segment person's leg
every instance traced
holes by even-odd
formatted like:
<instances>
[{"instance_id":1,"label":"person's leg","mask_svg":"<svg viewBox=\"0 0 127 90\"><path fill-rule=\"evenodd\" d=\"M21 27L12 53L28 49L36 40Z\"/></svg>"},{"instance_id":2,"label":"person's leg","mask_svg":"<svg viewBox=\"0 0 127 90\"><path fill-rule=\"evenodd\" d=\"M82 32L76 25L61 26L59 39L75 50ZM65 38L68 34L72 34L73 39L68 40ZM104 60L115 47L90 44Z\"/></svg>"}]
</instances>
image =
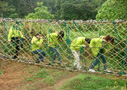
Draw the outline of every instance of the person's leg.
<instances>
[{"instance_id":1,"label":"person's leg","mask_svg":"<svg viewBox=\"0 0 127 90\"><path fill-rule=\"evenodd\" d=\"M72 50L72 53L75 59L74 66L77 66L79 59L80 59L78 53L77 54L76 50Z\"/></svg>"},{"instance_id":2,"label":"person's leg","mask_svg":"<svg viewBox=\"0 0 127 90\"><path fill-rule=\"evenodd\" d=\"M101 58L104 65L104 70L108 69L107 68L106 62L107 64L106 57L103 55L101 55Z\"/></svg>"},{"instance_id":3,"label":"person's leg","mask_svg":"<svg viewBox=\"0 0 127 90\"><path fill-rule=\"evenodd\" d=\"M61 63L61 59L58 48L55 48L55 51L58 58L58 62L59 60Z\"/></svg>"},{"instance_id":4,"label":"person's leg","mask_svg":"<svg viewBox=\"0 0 127 90\"><path fill-rule=\"evenodd\" d=\"M17 57L20 49L20 40L19 39L21 38L17 38L17 42L16 40L17 44L17 48L16 46L17 52Z\"/></svg>"},{"instance_id":5,"label":"person's leg","mask_svg":"<svg viewBox=\"0 0 127 90\"><path fill-rule=\"evenodd\" d=\"M56 57L56 55L55 48L49 47L49 48L52 52L53 53L52 57L52 61L53 63Z\"/></svg>"},{"instance_id":6,"label":"person's leg","mask_svg":"<svg viewBox=\"0 0 127 90\"><path fill-rule=\"evenodd\" d=\"M44 51L40 50L38 50L39 54L39 58L41 61L42 63L43 61L43 59L46 54Z\"/></svg>"},{"instance_id":7,"label":"person's leg","mask_svg":"<svg viewBox=\"0 0 127 90\"><path fill-rule=\"evenodd\" d=\"M23 44L24 40L23 38L20 38L20 47L23 48Z\"/></svg>"},{"instance_id":8,"label":"person's leg","mask_svg":"<svg viewBox=\"0 0 127 90\"><path fill-rule=\"evenodd\" d=\"M96 58L96 60L91 64L92 65L88 68L93 69L94 67L95 66L99 63L97 62L100 62L98 58L99 58L99 54Z\"/></svg>"},{"instance_id":9,"label":"person's leg","mask_svg":"<svg viewBox=\"0 0 127 90\"><path fill-rule=\"evenodd\" d=\"M80 51L76 51L79 57L79 58L77 62L77 67L78 69L82 68L82 67L80 63Z\"/></svg>"},{"instance_id":10,"label":"person's leg","mask_svg":"<svg viewBox=\"0 0 127 90\"><path fill-rule=\"evenodd\" d=\"M19 43L19 42L18 38L13 38L13 42L15 49L15 56L14 54L13 59L16 59L18 55L18 51L20 50Z\"/></svg>"},{"instance_id":11,"label":"person's leg","mask_svg":"<svg viewBox=\"0 0 127 90\"><path fill-rule=\"evenodd\" d=\"M39 55L39 59L35 60L38 61L39 60L43 62L43 59L46 54L44 54L46 53L41 50L37 50L33 51L34 54L38 54Z\"/></svg>"}]
</instances>

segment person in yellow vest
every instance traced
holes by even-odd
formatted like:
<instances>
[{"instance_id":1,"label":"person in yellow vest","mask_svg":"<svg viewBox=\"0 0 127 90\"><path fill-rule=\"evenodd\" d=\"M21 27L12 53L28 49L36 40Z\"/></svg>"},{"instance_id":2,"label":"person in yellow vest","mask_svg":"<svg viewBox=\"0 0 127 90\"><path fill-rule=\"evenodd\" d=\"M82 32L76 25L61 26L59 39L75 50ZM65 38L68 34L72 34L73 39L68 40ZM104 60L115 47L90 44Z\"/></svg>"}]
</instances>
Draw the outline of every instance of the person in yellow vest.
<instances>
[{"instance_id":1,"label":"person in yellow vest","mask_svg":"<svg viewBox=\"0 0 127 90\"><path fill-rule=\"evenodd\" d=\"M109 35L105 36L101 36L100 38L93 38L91 41L89 46L91 47L91 50L94 55L96 58L96 59L91 65L89 68L89 72L95 72L94 68L93 70L94 66L95 66L100 62L99 60L99 56L102 60L104 65L104 70L107 72L111 72L111 71L107 69L107 64L106 66L107 62L105 56L103 55L104 51L105 50L101 47L103 46L105 42L113 44L114 42L114 38L109 36Z\"/></svg>"},{"instance_id":2,"label":"person in yellow vest","mask_svg":"<svg viewBox=\"0 0 127 90\"><path fill-rule=\"evenodd\" d=\"M46 54L42 49L41 51L41 46L43 43L43 37L38 33L34 36L33 37L31 42L32 46L31 44L31 49L34 54L38 54L39 56L39 57L36 61L35 63L42 63L43 61L43 59Z\"/></svg>"},{"instance_id":3,"label":"person in yellow vest","mask_svg":"<svg viewBox=\"0 0 127 90\"><path fill-rule=\"evenodd\" d=\"M58 48L60 40L61 42L62 40L62 39L64 36L64 31L61 31L57 33L52 33L47 35L49 45L48 45L50 50L51 50L53 54L52 57L52 63L55 64L56 55L58 58L58 62L59 60L58 64L61 65L62 61L61 63L61 59Z\"/></svg>"},{"instance_id":4,"label":"person in yellow vest","mask_svg":"<svg viewBox=\"0 0 127 90\"><path fill-rule=\"evenodd\" d=\"M20 26L19 28L19 23L17 20L15 26L11 27L9 31L8 37L8 41L13 43L15 48L15 54L12 59L16 59L18 55L18 53L21 47L22 48L23 48L23 44L22 44L25 38L22 33L21 30Z\"/></svg>"},{"instance_id":5,"label":"person in yellow vest","mask_svg":"<svg viewBox=\"0 0 127 90\"><path fill-rule=\"evenodd\" d=\"M79 38L74 39L71 44L70 48L75 59L74 66L76 66L79 71L82 67L80 63L80 48L82 47L86 48L86 45L90 43L91 39L89 38L81 37L77 37Z\"/></svg>"}]
</instances>

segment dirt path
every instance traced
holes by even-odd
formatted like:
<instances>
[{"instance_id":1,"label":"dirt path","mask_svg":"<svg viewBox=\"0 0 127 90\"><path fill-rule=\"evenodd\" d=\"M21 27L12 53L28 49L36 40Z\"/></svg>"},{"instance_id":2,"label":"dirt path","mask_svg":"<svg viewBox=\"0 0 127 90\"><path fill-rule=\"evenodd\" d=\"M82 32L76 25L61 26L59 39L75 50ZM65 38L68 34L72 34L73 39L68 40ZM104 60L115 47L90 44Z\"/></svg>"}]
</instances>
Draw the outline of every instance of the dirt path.
<instances>
[{"instance_id":1,"label":"dirt path","mask_svg":"<svg viewBox=\"0 0 127 90\"><path fill-rule=\"evenodd\" d=\"M14 90L15 87L19 85L22 80L24 80L24 76L29 74L28 71L25 70L25 68L28 68L24 65L20 65L13 62L8 62L2 61L0 69L5 71L3 73L5 74L1 75L0 76L0 90Z\"/></svg>"},{"instance_id":2,"label":"dirt path","mask_svg":"<svg viewBox=\"0 0 127 90\"><path fill-rule=\"evenodd\" d=\"M40 90L55 90L62 86L64 84L69 80L79 75L74 75L70 76L71 75L67 76L58 81L57 82L57 83L52 86L45 87Z\"/></svg>"},{"instance_id":3,"label":"dirt path","mask_svg":"<svg viewBox=\"0 0 127 90\"><path fill-rule=\"evenodd\" d=\"M39 68L38 66L32 66L32 67L29 65L27 65L19 63L8 61L4 61L0 59L2 61L0 69L5 71L2 73L4 74L0 75L0 90L24 90L24 86L26 86L28 84L32 85L35 82L33 81L28 81L24 82L26 76L30 76L31 75L30 71L32 70L30 69L34 69L34 71L37 71L34 73L38 73L37 72ZM61 72L65 74L63 74L58 78L57 76L53 76L56 77L55 84L53 86L43 83L43 82L39 85L36 84L34 87L36 88L32 90L55 90L59 87L66 83L69 79L76 77L78 74L79 73L66 72L66 73L63 71ZM59 72L58 69L57 72ZM50 70L49 71L50 73Z\"/></svg>"},{"instance_id":4,"label":"dirt path","mask_svg":"<svg viewBox=\"0 0 127 90\"><path fill-rule=\"evenodd\" d=\"M78 76L79 75L72 75L74 76L69 76L69 77L62 80L57 83L53 86L55 90L56 89L60 87L64 84L69 80Z\"/></svg>"}]
</instances>

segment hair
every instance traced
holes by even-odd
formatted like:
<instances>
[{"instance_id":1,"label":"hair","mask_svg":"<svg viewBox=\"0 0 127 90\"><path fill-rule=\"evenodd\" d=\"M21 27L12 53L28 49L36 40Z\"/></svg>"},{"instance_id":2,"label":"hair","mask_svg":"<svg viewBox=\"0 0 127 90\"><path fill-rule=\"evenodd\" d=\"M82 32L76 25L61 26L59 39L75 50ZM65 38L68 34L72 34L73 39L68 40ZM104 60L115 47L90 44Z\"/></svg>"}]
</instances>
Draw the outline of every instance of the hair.
<instances>
[{"instance_id":1,"label":"hair","mask_svg":"<svg viewBox=\"0 0 127 90\"><path fill-rule=\"evenodd\" d=\"M60 31L58 34L58 40L60 40L61 38L61 41L64 36L64 31Z\"/></svg>"},{"instance_id":2,"label":"hair","mask_svg":"<svg viewBox=\"0 0 127 90\"><path fill-rule=\"evenodd\" d=\"M40 35L40 33L38 33L34 36Z\"/></svg>"},{"instance_id":3,"label":"hair","mask_svg":"<svg viewBox=\"0 0 127 90\"><path fill-rule=\"evenodd\" d=\"M91 40L90 38L85 38L85 40L89 45Z\"/></svg>"},{"instance_id":4,"label":"hair","mask_svg":"<svg viewBox=\"0 0 127 90\"><path fill-rule=\"evenodd\" d=\"M110 35L108 35L103 38L107 41L110 40Z\"/></svg>"},{"instance_id":5,"label":"hair","mask_svg":"<svg viewBox=\"0 0 127 90\"><path fill-rule=\"evenodd\" d=\"M16 21L16 24L19 24L19 21Z\"/></svg>"},{"instance_id":6,"label":"hair","mask_svg":"<svg viewBox=\"0 0 127 90\"><path fill-rule=\"evenodd\" d=\"M114 37L110 37L110 39L109 39L112 44L114 43Z\"/></svg>"}]
</instances>

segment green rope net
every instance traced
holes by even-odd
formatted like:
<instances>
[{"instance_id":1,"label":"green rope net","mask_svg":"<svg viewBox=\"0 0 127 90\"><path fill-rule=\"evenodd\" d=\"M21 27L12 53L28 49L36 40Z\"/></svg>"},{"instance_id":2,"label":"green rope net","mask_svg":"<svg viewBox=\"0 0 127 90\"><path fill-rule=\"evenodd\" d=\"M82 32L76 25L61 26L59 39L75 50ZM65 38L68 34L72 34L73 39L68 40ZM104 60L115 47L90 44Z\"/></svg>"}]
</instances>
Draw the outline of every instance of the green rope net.
<instances>
[{"instance_id":1,"label":"green rope net","mask_svg":"<svg viewBox=\"0 0 127 90\"><path fill-rule=\"evenodd\" d=\"M13 26L13 30L17 30L21 32L25 38L25 40L20 39L20 43L18 44L23 44L23 46L18 53L18 57L14 60L21 61L26 63L30 63L30 62L34 64L36 60L39 56L38 55L33 53L31 49L31 41L33 37L34 36L38 33L40 33L43 37L43 44L40 46L42 51L43 50L46 54L44 58L44 65L51 65L52 63L52 54L53 54L49 49L48 44L49 46L49 41L47 37L48 34L55 33L60 31L63 30L65 34L62 41L58 43L58 47L60 56L63 66L55 65L51 66L53 67L57 67L67 69L74 70L74 63L75 59L71 51L70 46L74 39L78 38L79 37L91 38L91 39L95 38L99 38L100 36L104 36L109 35L114 37L115 39L115 43L113 44L106 44L104 48L105 50L104 56L105 55L106 56L108 68L110 70L114 73L120 73L120 75L126 74L127 68L127 21L115 21L111 22L102 20L101 21L89 20L85 21L79 20L71 20L67 21L63 20L15 20L10 20L3 19L5 20L0 20L0 58L4 56L5 59L9 60L13 59L12 58L15 54L16 49L16 45L13 45L12 42L8 42L8 38L9 30ZM80 63L82 67L81 71L88 71L89 67L95 59L94 56L91 51L91 49L88 44L86 48L80 47ZM98 69L99 72L103 71L103 66L102 61L99 56L99 62ZM18 21L19 22L18 27L14 25L16 21ZM56 63L58 63L58 56L56 56ZM97 71L97 65L93 68ZM19 35L20 37L20 32Z\"/></svg>"}]
</instances>

